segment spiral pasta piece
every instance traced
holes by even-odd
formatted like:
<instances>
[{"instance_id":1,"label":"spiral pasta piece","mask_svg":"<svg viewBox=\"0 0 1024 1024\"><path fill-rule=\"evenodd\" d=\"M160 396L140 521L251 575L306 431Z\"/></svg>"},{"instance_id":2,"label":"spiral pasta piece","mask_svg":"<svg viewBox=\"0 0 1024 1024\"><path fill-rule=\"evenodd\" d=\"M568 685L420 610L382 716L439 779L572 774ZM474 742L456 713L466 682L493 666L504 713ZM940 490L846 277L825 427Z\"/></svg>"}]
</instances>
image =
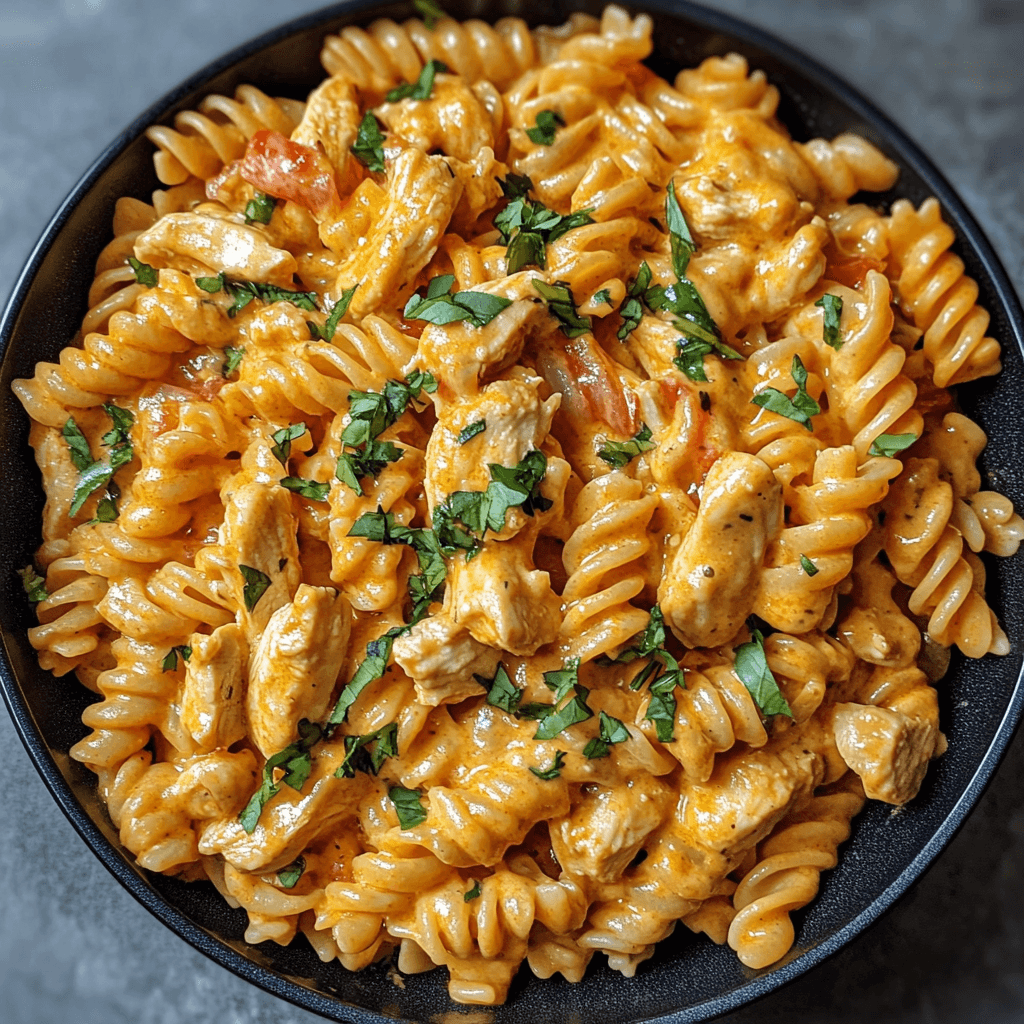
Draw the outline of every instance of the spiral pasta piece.
<instances>
[{"instance_id":1,"label":"spiral pasta piece","mask_svg":"<svg viewBox=\"0 0 1024 1024\"><path fill-rule=\"evenodd\" d=\"M646 531L657 503L655 498L642 495L642 485L620 473L612 473L587 483L578 500L578 515L582 521L565 545L563 559L568 578L562 597L566 609L560 636L569 656L589 660L621 646L640 630L646 622L645 613L630 603L644 588L647 578L642 566L653 547Z\"/></svg>"},{"instance_id":2,"label":"spiral pasta piece","mask_svg":"<svg viewBox=\"0 0 1024 1024\"><path fill-rule=\"evenodd\" d=\"M794 941L794 928L789 914L810 902L817 893L821 872L836 866L838 847L849 837L851 820L865 802L858 779L853 777L810 799L806 805L789 816L760 847L758 863L744 876L732 898L737 913L729 928L728 942L745 965L755 968L766 967L784 956Z\"/></svg>"},{"instance_id":3,"label":"spiral pasta piece","mask_svg":"<svg viewBox=\"0 0 1024 1024\"><path fill-rule=\"evenodd\" d=\"M999 341L985 336L990 320L989 314L976 304L978 289L976 282L965 274L963 260L949 250L955 239L954 231L943 222L938 201L931 197L916 211L906 199L895 202L889 220L889 231L892 262L887 271L902 309L909 315L914 325L924 331L924 353L932 364L935 385L944 387L995 374L1001 367Z\"/></svg>"}]
</instances>

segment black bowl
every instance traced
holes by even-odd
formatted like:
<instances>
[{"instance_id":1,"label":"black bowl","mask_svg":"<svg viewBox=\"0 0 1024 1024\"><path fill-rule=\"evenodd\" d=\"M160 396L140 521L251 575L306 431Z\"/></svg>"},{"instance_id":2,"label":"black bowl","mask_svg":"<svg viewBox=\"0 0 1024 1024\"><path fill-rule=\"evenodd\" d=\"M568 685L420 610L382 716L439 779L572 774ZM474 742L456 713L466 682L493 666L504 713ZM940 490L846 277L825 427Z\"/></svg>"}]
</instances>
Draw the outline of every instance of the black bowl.
<instances>
[{"instance_id":1,"label":"black bowl","mask_svg":"<svg viewBox=\"0 0 1024 1024\"><path fill-rule=\"evenodd\" d=\"M229 909L208 884L190 885L139 870L122 848L96 792L93 774L68 759L67 750L85 732L79 714L95 697L68 677L56 682L39 668L25 632L35 622L14 575L38 544L42 494L27 443L27 420L10 391L11 379L31 375L36 359L53 359L79 326L96 256L109 238L114 203L122 194L145 198L157 186L144 129L197 105L202 96L252 82L271 94L303 97L323 77L317 56L324 33L382 15L403 19L412 13L410 4L349 3L297 20L234 51L188 80L139 118L109 146L59 209L27 264L0 325L0 480L8 500L0 505L0 524L8 540L0 549L0 627L5 650L0 666L3 694L27 749L62 810L108 869L140 902L187 941L232 971L278 995L335 1020L432 1019L454 1008L447 996L445 971L410 977L401 991L388 981L386 962L351 975L336 965L322 965L301 938L291 947L244 944L245 913ZM974 662L957 659L940 689L942 721L951 749L932 768L920 796L896 816L884 805L871 804L858 820L837 868L823 876L820 896L798 919L798 941L788 958L767 971L753 972L740 965L731 951L678 931L630 981L595 963L581 985L535 979L525 971L513 985L508 1004L485 1014L497 1023L535 1021L613 1024L654 1018L698 1022L766 994L838 950L901 895L945 846L978 799L1013 733L1024 705L1020 675L1023 638L1022 555L990 564L990 599L1012 642L1013 655ZM802 54L732 18L691 5L650 0L644 7L655 19L653 68L666 77L711 55L737 50L781 89L780 116L798 140L852 130L866 136L899 164L903 172L895 190L870 202L938 197L957 234L956 250L982 288L980 301L993 315L991 333L1003 342L1005 369L1000 378L961 388L961 405L992 437L982 462L1017 505L1024 505L1024 489L1009 468L1024 445L1024 390L1021 386L1024 316L998 260L970 215L935 168L902 133L858 94ZM600 13L601 2L548 5L502 2L445 4L455 17L520 15L535 23L558 24L572 9Z\"/></svg>"}]
</instances>

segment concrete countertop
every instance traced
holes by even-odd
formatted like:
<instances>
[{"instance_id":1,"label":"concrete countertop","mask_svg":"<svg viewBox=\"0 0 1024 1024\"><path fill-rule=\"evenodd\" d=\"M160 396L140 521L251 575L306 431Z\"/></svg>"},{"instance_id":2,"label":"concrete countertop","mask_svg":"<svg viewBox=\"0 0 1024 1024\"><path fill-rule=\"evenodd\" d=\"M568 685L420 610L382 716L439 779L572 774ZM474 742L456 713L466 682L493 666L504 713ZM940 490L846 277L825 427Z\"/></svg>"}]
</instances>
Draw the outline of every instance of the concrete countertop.
<instances>
[{"instance_id":1,"label":"concrete countertop","mask_svg":"<svg viewBox=\"0 0 1024 1024\"><path fill-rule=\"evenodd\" d=\"M0 747L7 763L6 810L0 818L0 1021L4 1024L304 1024L319 1019L245 983L196 952L148 914L111 878L62 816L29 762L6 713L0 712ZM231 47L319 5L301 0L249 0L244 5L172 0L156 4L116 0L6 0L0 7L0 217L6 240L0 255L0 292L6 293L51 213L95 156L120 129L180 80ZM747 19L814 55L860 89L908 131L947 176L985 229L1020 292L1024 283L1024 0L709 0L708 5ZM930 873L890 913L831 961L754 1006L722 1018L730 1024L862 1024L961 1024L974 1021L1001 1024L1024 1020L1024 787L1024 738L1018 736L979 807Z\"/></svg>"}]
</instances>

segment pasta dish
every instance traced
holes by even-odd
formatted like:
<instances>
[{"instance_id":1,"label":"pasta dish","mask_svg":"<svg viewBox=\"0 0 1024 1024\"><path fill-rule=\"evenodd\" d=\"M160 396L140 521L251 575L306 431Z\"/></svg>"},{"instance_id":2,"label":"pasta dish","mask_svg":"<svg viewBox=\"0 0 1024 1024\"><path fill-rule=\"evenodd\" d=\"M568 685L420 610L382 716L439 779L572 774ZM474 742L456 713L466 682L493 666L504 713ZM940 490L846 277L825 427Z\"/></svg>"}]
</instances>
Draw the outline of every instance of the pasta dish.
<instances>
[{"instance_id":1,"label":"pasta dish","mask_svg":"<svg viewBox=\"0 0 1024 1024\"><path fill-rule=\"evenodd\" d=\"M678 926L730 945L752 969L778 962L794 943L793 914L811 901L866 799L906 804L944 748L936 690L954 647L972 659L1010 650L985 596L984 552L1007 557L1024 538L1024 522L975 468L987 437L957 406L952 386L999 372L1000 349L936 201L872 203L896 182L897 166L859 135L795 142L776 116L779 91L737 54L711 58L667 81L646 68L653 22L613 6L555 28L449 19L429 0L415 0L422 19L348 27L323 42L324 81L302 103L243 86L148 130L162 187L148 201L120 198L78 338L13 388L26 409L46 495L41 549L21 575L40 622L29 634L43 669L76 677L97 694L71 756L91 769L122 843L145 869L210 883L248 917L247 942L290 943L301 931L320 958L353 971L391 955L400 973L447 967L454 1001L499 1004L524 959L536 975L580 980L595 952L628 977Z\"/></svg>"}]
</instances>

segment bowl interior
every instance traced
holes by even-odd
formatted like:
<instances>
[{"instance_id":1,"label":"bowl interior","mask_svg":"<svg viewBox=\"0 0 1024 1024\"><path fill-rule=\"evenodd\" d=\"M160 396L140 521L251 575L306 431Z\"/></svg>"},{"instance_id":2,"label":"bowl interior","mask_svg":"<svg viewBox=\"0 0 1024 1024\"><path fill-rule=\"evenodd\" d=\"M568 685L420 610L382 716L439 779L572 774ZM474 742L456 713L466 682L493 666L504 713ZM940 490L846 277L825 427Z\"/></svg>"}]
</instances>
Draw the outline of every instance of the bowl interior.
<instances>
[{"instance_id":1,"label":"bowl interior","mask_svg":"<svg viewBox=\"0 0 1024 1024\"><path fill-rule=\"evenodd\" d=\"M140 871L124 852L95 790L94 775L67 757L68 748L85 733L80 712L96 699L70 676L57 680L39 669L25 632L35 622L13 571L27 563L40 541L41 487L27 442L28 422L9 388L13 378L31 376L36 360L53 360L79 327L97 255L110 238L114 203L124 194L146 199L158 186L143 128L154 121L167 122L211 92L231 94L238 84L251 82L270 94L303 98L324 76L317 57L323 36L349 23L365 24L377 15L401 20L413 13L410 4L343 4L292 23L228 55L192 78L145 114L112 143L57 213L15 290L2 327L0 381L0 486L8 499L0 505L0 525L8 541L0 548L0 621L6 657L0 667L4 693L29 752L61 807L100 858L139 900L187 940L248 980L337 1020L434 1019L457 1008L448 999L443 970L405 978L404 989L391 984L389 961L352 975L335 964L322 965L302 938L289 947L244 944L245 913L228 908L209 884L189 884ZM872 803L858 819L836 869L823 875L820 897L798 916L797 945L783 962L762 973L745 969L732 953L680 928L630 980L595 963L579 986L520 973L505 1006L475 1013L495 1022L572 1021L578 1024L614 1024L671 1015L678 1021L699 1021L768 992L833 952L890 904L937 854L978 798L1021 713L1020 671L1024 616L1023 554L989 564L989 595L1015 650L1006 658L970 662L955 656L948 679L939 684L942 722L950 751L933 765L919 797L900 812ZM992 437L981 463L993 485L1024 505L1024 488L1013 456L1024 449L1024 394L1021 353L1024 318L1005 275L970 215L924 156L859 96L801 55L747 25L691 5L654 0L644 7L655 19L653 69L666 77L711 55L739 52L781 89L780 118L798 141L851 129L867 137L903 168L893 192L868 198L873 205L906 196L916 204L934 193L957 232L956 250L982 288L979 302L992 313L991 334L1003 341L1005 370L999 378L961 388L961 405ZM529 4L508 0L445 3L456 18L520 15L533 24L558 24L574 9L599 14L603 3Z\"/></svg>"}]
</instances>

